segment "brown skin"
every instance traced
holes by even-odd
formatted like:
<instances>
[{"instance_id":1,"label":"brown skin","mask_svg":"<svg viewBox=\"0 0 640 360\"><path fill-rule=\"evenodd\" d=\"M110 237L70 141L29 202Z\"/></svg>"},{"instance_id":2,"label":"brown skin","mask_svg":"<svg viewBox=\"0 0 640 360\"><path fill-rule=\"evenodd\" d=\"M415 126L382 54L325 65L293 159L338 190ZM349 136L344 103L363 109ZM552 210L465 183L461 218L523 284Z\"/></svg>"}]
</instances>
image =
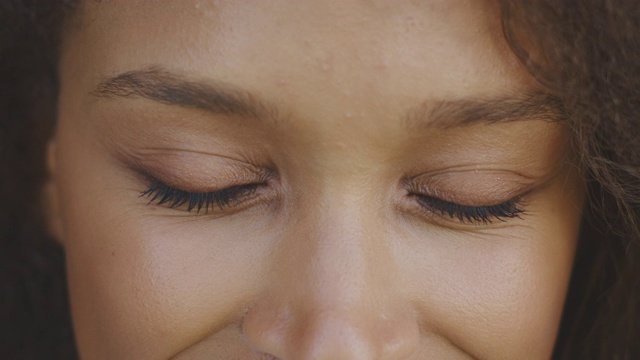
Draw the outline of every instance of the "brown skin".
<instances>
[{"instance_id":1,"label":"brown skin","mask_svg":"<svg viewBox=\"0 0 640 360\"><path fill-rule=\"evenodd\" d=\"M66 251L73 322L82 359L259 359L264 354L286 359L548 359L552 352L570 274L584 197L578 174L569 163L568 136L564 126L540 119L445 128L434 126L427 110L421 121L407 121L407 114L443 101L522 97L536 87L500 38L497 9L481 2L389 2L316 1L271 3L183 1L160 5L154 2L85 3L73 19L62 50L58 127L50 148L52 227ZM188 107L163 104L138 96L96 96L95 89L104 78L153 66L189 80L241 89L267 105L268 112L249 116L214 113ZM198 213L159 204L139 195L151 186L143 174L151 175L172 187L192 192L207 192L249 183L261 183L256 192L222 209L217 206ZM473 207L499 204L520 197L521 217L464 222L420 205L415 193Z\"/></svg>"}]
</instances>

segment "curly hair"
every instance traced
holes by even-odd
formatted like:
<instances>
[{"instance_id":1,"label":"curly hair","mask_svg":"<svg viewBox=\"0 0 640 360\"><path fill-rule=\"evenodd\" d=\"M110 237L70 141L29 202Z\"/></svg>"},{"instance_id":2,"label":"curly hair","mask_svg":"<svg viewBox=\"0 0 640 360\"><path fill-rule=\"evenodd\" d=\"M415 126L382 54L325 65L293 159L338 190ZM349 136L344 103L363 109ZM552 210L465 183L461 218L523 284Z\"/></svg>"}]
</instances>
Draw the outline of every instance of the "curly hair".
<instances>
[{"instance_id":1,"label":"curly hair","mask_svg":"<svg viewBox=\"0 0 640 360\"><path fill-rule=\"evenodd\" d=\"M579 164L587 185L589 207L585 216L571 285L557 347L558 357L569 359L633 359L640 358L640 240L640 4L635 1L590 0L577 3L570 1L511 1L502 3L504 35L516 55L542 85L561 99L568 124L572 130L573 146L580 157Z\"/></svg>"},{"instance_id":2,"label":"curly hair","mask_svg":"<svg viewBox=\"0 0 640 360\"><path fill-rule=\"evenodd\" d=\"M502 0L501 12L504 37L514 53L541 85L561 101L565 119L572 132L572 142L588 191L588 206L585 212L570 286L553 359L640 359L640 182L640 3L633 0L585 0L580 2L551 0ZM68 307L63 251L46 232L41 212L41 190L45 180L44 147L56 121L58 47L65 19L75 9L75 0L5 0L0 3L0 170L4 175L0 181L0 280L0 353L7 358L34 359L77 359Z\"/></svg>"},{"instance_id":3,"label":"curly hair","mask_svg":"<svg viewBox=\"0 0 640 360\"><path fill-rule=\"evenodd\" d=\"M57 89L56 74L58 29L70 4L59 1L0 1L0 171L3 175L0 181L0 197L3 203L0 207L0 324L0 354L5 359L72 359L77 357L74 345L67 301L63 251L48 235L43 225L41 211L40 190L46 175L43 158L46 141L55 122Z\"/></svg>"}]
</instances>

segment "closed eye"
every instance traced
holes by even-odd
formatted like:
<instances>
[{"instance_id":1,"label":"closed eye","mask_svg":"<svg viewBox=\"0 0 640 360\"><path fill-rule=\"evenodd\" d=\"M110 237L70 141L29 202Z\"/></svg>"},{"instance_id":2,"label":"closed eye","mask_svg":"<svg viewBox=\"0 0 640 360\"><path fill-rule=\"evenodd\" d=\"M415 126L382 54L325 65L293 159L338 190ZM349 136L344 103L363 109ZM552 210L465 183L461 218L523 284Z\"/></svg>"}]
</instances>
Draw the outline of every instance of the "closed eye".
<instances>
[{"instance_id":1,"label":"closed eye","mask_svg":"<svg viewBox=\"0 0 640 360\"><path fill-rule=\"evenodd\" d=\"M435 213L443 217L447 217L452 220L456 220L462 223L483 224L489 224L496 220L503 221L513 218L520 218L524 211L521 207L521 201L520 196L499 204L483 206L470 206L462 205L447 201L435 197L412 193L420 206L424 209L430 212Z\"/></svg>"},{"instance_id":2,"label":"closed eye","mask_svg":"<svg viewBox=\"0 0 640 360\"><path fill-rule=\"evenodd\" d=\"M148 188L140 194L140 196L150 198L148 204L152 204L163 205L169 208L183 208L188 212L194 212L199 215L203 210L205 214L216 209L221 210L225 210L239 205L253 197L259 187L265 185L264 183L253 183L234 186L219 190L210 192L191 192L170 187L156 179L151 179Z\"/></svg>"}]
</instances>

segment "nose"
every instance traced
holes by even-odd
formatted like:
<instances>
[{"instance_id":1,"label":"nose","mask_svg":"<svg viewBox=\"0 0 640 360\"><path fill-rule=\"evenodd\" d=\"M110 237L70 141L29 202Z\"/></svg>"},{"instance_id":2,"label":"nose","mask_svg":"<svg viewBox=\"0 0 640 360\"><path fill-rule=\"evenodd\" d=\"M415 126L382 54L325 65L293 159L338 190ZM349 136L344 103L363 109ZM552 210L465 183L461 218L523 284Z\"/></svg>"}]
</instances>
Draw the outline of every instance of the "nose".
<instances>
[{"instance_id":1,"label":"nose","mask_svg":"<svg viewBox=\"0 0 640 360\"><path fill-rule=\"evenodd\" d=\"M247 340L254 350L269 358L305 360L378 359L391 360L408 358L416 349L419 338L418 320L408 302L402 296L400 276L396 268L392 248L378 221L363 221L368 218L361 210L352 208L326 214L312 214L289 229L278 246L273 259L274 266L265 291L244 316L242 328Z\"/></svg>"}]
</instances>

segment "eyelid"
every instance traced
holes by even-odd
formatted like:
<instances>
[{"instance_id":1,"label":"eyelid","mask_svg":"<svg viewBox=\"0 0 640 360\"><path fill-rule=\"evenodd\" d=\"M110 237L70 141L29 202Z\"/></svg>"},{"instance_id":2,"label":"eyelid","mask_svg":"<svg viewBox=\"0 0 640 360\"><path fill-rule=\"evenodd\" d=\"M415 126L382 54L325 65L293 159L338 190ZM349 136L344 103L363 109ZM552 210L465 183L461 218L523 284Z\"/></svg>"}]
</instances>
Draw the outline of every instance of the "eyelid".
<instances>
[{"instance_id":1,"label":"eyelid","mask_svg":"<svg viewBox=\"0 0 640 360\"><path fill-rule=\"evenodd\" d=\"M177 210L182 210L186 213L206 214L212 211L218 216L224 216L229 215L251 206L256 201L265 202L273 198L277 191L257 191L273 183L277 176L276 170L272 168L262 167L250 163L227 157L222 157L223 161L201 161L204 166L197 166L199 161L193 161L189 164L180 163L178 170L174 167L175 159L167 164L162 161L162 157L158 155L158 159L150 162L148 158L137 157L134 163L128 165L137 176L140 182L146 184L146 189L140 192L140 197L148 198L148 205L154 204Z\"/></svg>"},{"instance_id":2,"label":"eyelid","mask_svg":"<svg viewBox=\"0 0 640 360\"><path fill-rule=\"evenodd\" d=\"M469 174L463 174L457 173L453 174L429 176L424 174L408 178L403 181L403 187L411 192L443 200L463 206L472 207L488 206L501 204L531 191L536 185L533 180L524 181L520 178L507 176L502 173L492 173L480 171L475 171Z\"/></svg>"},{"instance_id":3,"label":"eyelid","mask_svg":"<svg viewBox=\"0 0 640 360\"><path fill-rule=\"evenodd\" d=\"M162 167L156 166L147 166L143 165L134 169L146 183L151 183L156 180L168 187L182 191L192 193L211 193L237 186L256 183L264 183L275 178L276 175L274 170L265 168L253 168L249 169L243 166L221 166L216 169L207 169L210 171L204 171L199 168L189 171L177 171L169 166Z\"/></svg>"},{"instance_id":4,"label":"eyelid","mask_svg":"<svg viewBox=\"0 0 640 360\"><path fill-rule=\"evenodd\" d=\"M424 182L418 183L414 182L412 177L404 181L405 188L411 198L415 200L421 212L429 217L438 216L437 221L443 220L460 224L490 225L495 220L505 221L514 218L522 218L521 215L525 214L524 205L522 198L523 193L516 194L509 198L494 201L480 200L476 199L472 201L466 200L462 200L462 196L458 195L449 195L448 190L446 195L436 189L427 186Z\"/></svg>"},{"instance_id":5,"label":"eyelid","mask_svg":"<svg viewBox=\"0 0 640 360\"><path fill-rule=\"evenodd\" d=\"M195 214L200 214L203 209L205 214L212 210L217 206L220 211L231 209L249 200L255 193L259 187L265 185L264 183L252 183L228 187L223 189L209 192L203 192L195 193L173 188L168 186L156 179L149 179L150 182L146 190L140 193L140 197L146 197L150 199L147 205L155 204L165 206L172 209L187 206L186 212L191 212L195 209Z\"/></svg>"},{"instance_id":6,"label":"eyelid","mask_svg":"<svg viewBox=\"0 0 640 360\"><path fill-rule=\"evenodd\" d=\"M162 181L166 185L192 192L211 192L233 185L239 185L267 178L272 178L276 175L273 168L236 153L212 153L188 149L176 148L120 148L115 155L122 165L137 174L146 182L152 177Z\"/></svg>"},{"instance_id":7,"label":"eyelid","mask_svg":"<svg viewBox=\"0 0 640 360\"><path fill-rule=\"evenodd\" d=\"M518 197L499 204L480 206L469 206L461 205L441 199L414 194L421 206L431 213L436 213L442 218L449 220L455 220L460 223L466 224L467 223L472 224L487 225L492 224L495 219L504 222L513 218L518 218L522 219L522 215L527 213L523 209L522 199Z\"/></svg>"}]
</instances>

